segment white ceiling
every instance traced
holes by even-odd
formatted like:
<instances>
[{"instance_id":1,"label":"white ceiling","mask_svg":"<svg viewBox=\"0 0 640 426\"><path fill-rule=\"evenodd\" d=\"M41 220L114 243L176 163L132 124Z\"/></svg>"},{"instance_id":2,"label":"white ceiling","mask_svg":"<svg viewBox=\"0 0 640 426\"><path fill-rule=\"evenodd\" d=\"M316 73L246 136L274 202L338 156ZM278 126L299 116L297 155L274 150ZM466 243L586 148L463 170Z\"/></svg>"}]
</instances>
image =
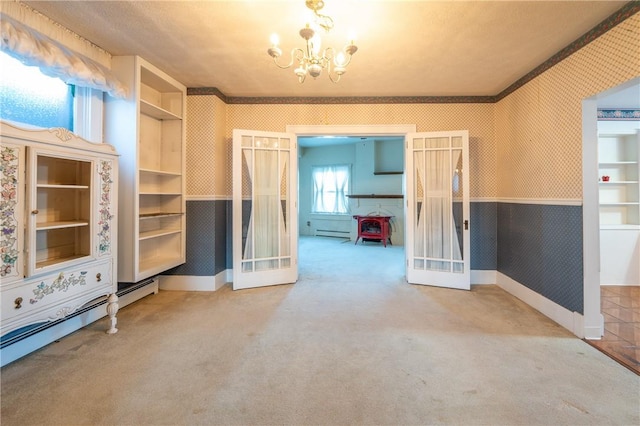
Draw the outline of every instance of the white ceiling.
<instances>
[{"instance_id":1,"label":"white ceiling","mask_svg":"<svg viewBox=\"0 0 640 426\"><path fill-rule=\"evenodd\" d=\"M280 36L282 49L286 52L303 44L298 32L304 23L303 16L307 11L303 0L280 0L228 1L211 0L207 1L24 1L26 4L114 55L140 55L190 88L213 87L232 97L475 96L491 96L499 93L622 7L628 1L455 1L327 0L323 12L335 20L335 28L323 41L323 46L342 46L350 29L356 30L359 49L341 82L333 85L324 75L299 85L292 71L277 68L267 54L270 33L277 32Z\"/></svg>"}]
</instances>

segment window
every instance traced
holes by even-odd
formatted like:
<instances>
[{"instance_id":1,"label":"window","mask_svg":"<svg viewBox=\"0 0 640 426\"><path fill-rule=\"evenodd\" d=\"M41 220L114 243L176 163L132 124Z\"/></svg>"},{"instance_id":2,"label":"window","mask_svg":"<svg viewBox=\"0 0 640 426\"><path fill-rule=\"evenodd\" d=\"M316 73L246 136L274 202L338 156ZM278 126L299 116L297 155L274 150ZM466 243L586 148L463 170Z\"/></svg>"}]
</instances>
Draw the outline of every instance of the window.
<instances>
[{"instance_id":1,"label":"window","mask_svg":"<svg viewBox=\"0 0 640 426\"><path fill-rule=\"evenodd\" d=\"M347 195L349 191L350 170L350 166L346 165L333 165L329 166L318 166L312 168L313 196L312 209L312 213L335 214L347 214L348 210Z\"/></svg>"},{"instance_id":2,"label":"window","mask_svg":"<svg viewBox=\"0 0 640 426\"><path fill-rule=\"evenodd\" d=\"M62 127L73 131L74 91L74 86L66 84L58 78L46 76L36 66L26 66L16 59L0 51L0 66L2 78L0 80L0 97L2 105L0 112L0 118L46 128L53 127Z\"/></svg>"}]
</instances>

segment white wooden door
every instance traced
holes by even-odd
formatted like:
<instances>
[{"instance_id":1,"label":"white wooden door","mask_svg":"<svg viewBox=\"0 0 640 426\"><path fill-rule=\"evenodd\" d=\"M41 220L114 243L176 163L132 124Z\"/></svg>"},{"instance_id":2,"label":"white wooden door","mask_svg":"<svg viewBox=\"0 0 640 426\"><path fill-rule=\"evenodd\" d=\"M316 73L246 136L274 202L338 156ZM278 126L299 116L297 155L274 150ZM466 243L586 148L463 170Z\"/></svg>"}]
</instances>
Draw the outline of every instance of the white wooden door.
<instances>
[{"instance_id":1,"label":"white wooden door","mask_svg":"<svg viewBox=\"0 0 640 426\"><path fill-rule=\"evenodd\" d=\"M297 139L295 134L252 131L233 129L233 290L290 283L296 283L298 276L297 253L298 220L297 203Z\"/></svg>"},{"instance_id":2,"label":"white wooden door","mask_svg":"<svg viewBox=\"0 0 640 426\"><path fill-rule=\"evenodd\" d=\"M470 290L469 233L469 189L468 130L460 131L407 133L405 147L406 243L405 247L407 279L409 283Z\"/></svg>"}]
</instances>

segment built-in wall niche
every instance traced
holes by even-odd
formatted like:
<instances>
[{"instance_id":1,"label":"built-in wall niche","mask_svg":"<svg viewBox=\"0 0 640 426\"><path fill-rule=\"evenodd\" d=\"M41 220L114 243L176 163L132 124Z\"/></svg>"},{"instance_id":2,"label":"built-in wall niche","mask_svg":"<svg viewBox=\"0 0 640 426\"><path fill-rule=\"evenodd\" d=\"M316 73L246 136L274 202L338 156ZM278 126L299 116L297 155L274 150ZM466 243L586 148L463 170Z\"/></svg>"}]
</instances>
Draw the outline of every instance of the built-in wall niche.
<instances>
[{"instance_id":1,"label":"built-in wall niche","mask_svg":"<svg viewBox=\"0 0 640 426\"><path fill-rule=\"evenodd\" d=\"M640 225L640 216L639 212L640 204L639 165L640 121L600 121L598 125L599 200L600 204L600 227L629 228L638 229Z\"/></svg>"},{"instance_id":2,"label":"built-in wall niche","mask_svg":"<svg viewBox=\"0 0 640 426\"><path fill-rule=\"evenodd\" d=\"M378 175L387 174L402 174L404 170L404 138L398 138L396 139L387 139L375 140L374 145L374 174Z\"/></svg>"}]
</instances>

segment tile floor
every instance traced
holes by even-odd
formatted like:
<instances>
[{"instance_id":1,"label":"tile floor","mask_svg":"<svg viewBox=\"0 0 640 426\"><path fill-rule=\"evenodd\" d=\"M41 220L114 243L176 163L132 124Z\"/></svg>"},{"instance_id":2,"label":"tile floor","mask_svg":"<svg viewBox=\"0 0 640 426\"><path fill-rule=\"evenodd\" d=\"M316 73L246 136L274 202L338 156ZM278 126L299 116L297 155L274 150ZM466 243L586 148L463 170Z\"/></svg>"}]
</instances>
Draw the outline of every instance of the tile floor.
<instances>
[{"instance_id":1,"label":"tile floor","mask_svg":"<svg viewBox=\"0 0 640 426\"><path fill-rule=\"evenodd\" d=\"M605 333L600 341L592 340L587 342L635 372L640 375L640 287L622 286L601 286L601 307L604 318Z\"/></svg>"}]
</instances>

